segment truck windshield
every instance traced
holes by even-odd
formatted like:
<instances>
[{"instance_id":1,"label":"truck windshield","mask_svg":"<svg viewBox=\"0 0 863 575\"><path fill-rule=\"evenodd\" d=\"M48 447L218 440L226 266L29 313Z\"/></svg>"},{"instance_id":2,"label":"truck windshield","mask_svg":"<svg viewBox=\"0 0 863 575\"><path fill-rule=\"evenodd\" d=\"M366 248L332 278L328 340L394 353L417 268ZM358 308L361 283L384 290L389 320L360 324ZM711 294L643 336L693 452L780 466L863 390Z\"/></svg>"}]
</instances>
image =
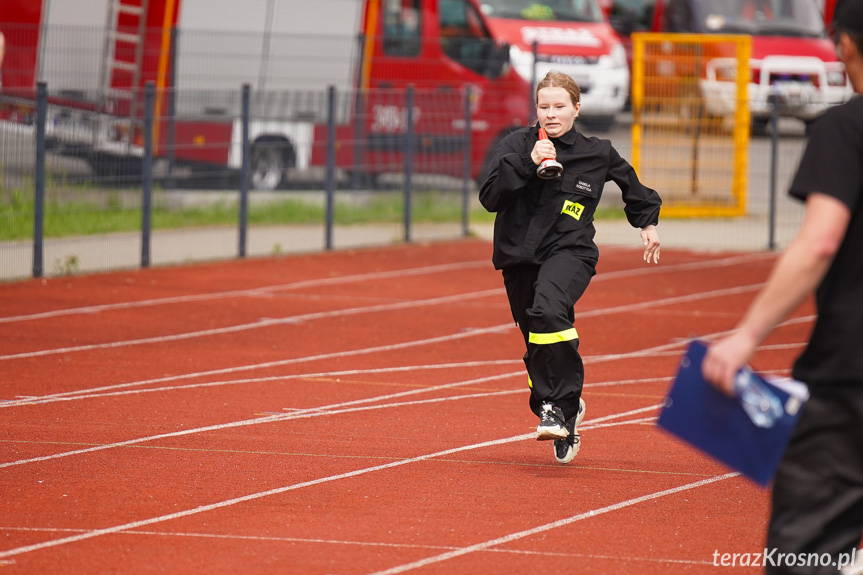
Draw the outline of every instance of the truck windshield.
<instances>
[{"instance_id":1,"label":"truck windshield","mask_svg":"<svg viewBox=\"0 0 863 575\"><path fill-rule=\"evenodd\" d=\"M481 8L486 17L523 20L564 22L568 21L585 22L600 22L604 20L604 15L595 0L482 0Z\"/></svg>"},{"instance_id":2,"label":"truck windshield","mask_svg":"<svg viewBox=\"0 0 863 575\"><path fill-rule=\"evenodd\" d=\"M741 33L765 36L786 36L819 37L825 34L822 17L813 0L696 0L699 15L703 20L704 29L708 32L719 33Z\"/></svg>"}]
</instances>

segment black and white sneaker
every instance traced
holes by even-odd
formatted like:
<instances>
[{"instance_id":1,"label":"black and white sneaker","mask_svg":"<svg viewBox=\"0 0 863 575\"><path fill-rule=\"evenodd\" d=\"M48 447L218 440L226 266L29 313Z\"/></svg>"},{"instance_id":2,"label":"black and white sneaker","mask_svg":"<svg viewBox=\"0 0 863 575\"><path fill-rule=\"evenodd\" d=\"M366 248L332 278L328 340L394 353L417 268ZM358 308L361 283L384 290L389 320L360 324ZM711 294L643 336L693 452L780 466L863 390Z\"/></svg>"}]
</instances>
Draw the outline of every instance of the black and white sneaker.
<instances>
[{"instance_id":1,"label":"black and white sneaker","mask_svg":"<svg viewBox=\"0 0 863 575\"><path fill-rule=\"evenodd\" d=\"M550 403L543 403L541 408L540 419L540 423L537 428L536 438L538 441L547 440L556 440L566 438L569 434L562 411L560 408L554 406Z\"/></svg>"},{"instance_id":2,"label":"black and white sneaker","mask_svg":"<svg viewBox=\"0 0 863 575\"><path fill-rule=\"evenodd\" d=\"M580 398L579 405L579 410L576 416L566 421L565 425L567 429L568 433L567 437L562 439L555 439L553 445L556 460L560 463L565 464L570 462L577 454L580 448L580 436L577 432L577 428L583 420L586 412L586 406L584 400Z\"/></svg>"}]
</instances>

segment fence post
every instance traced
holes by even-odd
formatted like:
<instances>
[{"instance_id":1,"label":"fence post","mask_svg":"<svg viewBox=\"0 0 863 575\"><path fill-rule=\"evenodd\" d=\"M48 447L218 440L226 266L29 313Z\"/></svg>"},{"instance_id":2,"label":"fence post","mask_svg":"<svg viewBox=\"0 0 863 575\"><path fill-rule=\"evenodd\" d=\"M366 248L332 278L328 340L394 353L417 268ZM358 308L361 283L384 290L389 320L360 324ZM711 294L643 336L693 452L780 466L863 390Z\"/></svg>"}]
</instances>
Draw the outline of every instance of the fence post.
<instances>
[{"instance_id":1,"label":"fence post","mask_svg":"<svg viewBox=\"0 0 863 575\"><path fill-rule=\"evenodd\" d=\"M250 106L250 84L246 83L242 85L241 100L241 161L239 211L238 250L238 258L245 258L247 251L247 247L249 176L250 167L249 156L250 151L249 140Z\"/></svg>"},{"instance_id":2,"label":"fence post","mask_svg":"<svg viewBox=\"0 0 863 575\"><path fill-rule=\"evenodd\" d=\"M699 184L698 180L699 166L699 146L701 133L702 117L701 91L696 78L692 77L683 85L686 91L683 95L685 104L689 111L689 123L694 125L686 126L691 129L690 174L690 193L693 198L698 194ZM703 47L700 43L695 45L695 68L698 70L702 69L703 53Z\"/></svg>"},{"instance_id":3,"label":"fence post","mask_svg":"<svg viewBox=\"0 0 863 575\"><path fill-rule=\"evenodd\" d=\"M335 181L335 86L330 85L327 90L327 150L325 192L325 249L330 251L333 247L333 235L334 203Z\"/></svg>"},{"instance_id":4,"label":"fence post","mask_svg":"<svg viewBox=\"0 0 863 575\"><path fill-rule=\"evenodd\" d=\"M411 215L412 209L411 205L412 195L412 173L414 134L413 119L414 85L408 85L406 93L406 121L404 152L404 184L405 188L404 193L404 238L406 243L411 242Z\"/></svg>"},{"instance_id":5,"label":"fence post","mask_svg":"<svg viewBox=\"0 0 863 575\"><path fill-rule=\"evenodd\" d=\"M363 144L364 136L364 124L365 116L363 112L364 100L364 96L361 86L357 86L354 101L355 106L353 115L354 123L353 161L352 180L352 188L357 191L364 184L364 180L362 167L364 162L364 148ZM364 65L366 36L363 34L358 34L358 48L359 60L356 70L362 70Z\"/></svg>"},{"instance_id":6,"label":"fence post","mask_svg":"<svg viewBox=\"0 0 863 575\"><path fill-rule=\"evenodd\" d=\"M470 186L472 167L472 123L471 106L472 90L470 86L466 86L465 93L464 111L465 115L464 154L464 167L462 197L462 235L466 237L470 234L469 225L469 214L470 206L469 202Z\"/></svg>"},{"instance_id":7,"label":"fence post","mask_svg":"<svg viewBox=\"0 0 863 575\"><path fill-rule=\"evenodd\" d=\"M176 104L177 91L176 90L176 77L178 29L175 27L171 27L171 45L169 55L169 68L170 86L168 90L167 131L166 137L167 169L166 188L173 189L175 184L173 175L175 160Z\"/></svg>"},{"instance_id":8,"label":"fence post","mask_svg":"<svg viewBox=\"0 0 863 575\"><path fill-rule=\"evenodd\" d=\"M38 82L37 87L36 148L34 183L34 236L33 251L32 274L34 278L42 277L44 270L43 266L44 254L44 208L45 186L45 158L46 154L45 137L45 128L47 112L47 86L45 82Z\"/></svg>"},{"instance_id":9,"label":"fence post","mask_svg":"<svg viewBox=\"0 0 863 575\"><path fill-rule=\"evenodd\" d=\"M531 78L531 82L528 88L528 96L527 100L528 104L527 117L527 123L531 124L535 118L536 111L535 94L535 90L538 82L537 73L538 47L538 43L535 39L532 45L532 55Z\"/></svg>"},{"instance_id":10,"label":"fence post","mask_svg":"<svg viewBox=\"0 0 863 575\"><path fill-rule=\"evenodd\" d=\"M767 249L772 250L776 249L775 236L776 206L776 180L778 145L778 117L779 95L774 89L768 97L768 102L771 108L771 120L772 124L771 143L771 156L768 213L769 226L768 233L768 242Z\"/></svg>"},{"instance_id":11,"label":"fence post","mask_svg":"<svg viewBox=\"0 0 863 575\"><path fill-rule=\"evenodd\" d=\"M142 231L141 254L141 268L149 267L150 263L152 200L152 164L153 142L153 121L155 97L155 84L149 80L145 85L145 105L143 134L144 144L144 149L142 163Z\"/></svg>"}]
</instances>

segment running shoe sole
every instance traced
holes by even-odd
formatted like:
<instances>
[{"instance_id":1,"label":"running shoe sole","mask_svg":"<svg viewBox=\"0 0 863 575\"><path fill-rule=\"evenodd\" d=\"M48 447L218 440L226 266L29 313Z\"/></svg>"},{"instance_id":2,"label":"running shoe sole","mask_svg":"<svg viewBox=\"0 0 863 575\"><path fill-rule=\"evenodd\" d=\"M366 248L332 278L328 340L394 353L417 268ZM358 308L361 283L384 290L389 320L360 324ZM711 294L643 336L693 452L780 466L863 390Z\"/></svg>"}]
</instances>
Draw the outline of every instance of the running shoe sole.
<instances>
[{"instance_id":1,"label":"running shoe sole","mask_svg":"<svg viewBox=\"0 0 863 575\"><path fill-rule=\"evenodd\" d=\"M563 457L558 457L558 441L567 441L569 436L554 441L553 449L556 461L562 464L566 464L572 461L578 453L580 449L580 436L577 432L577 429L583 420L586 412L586 406L584 400L580 398L579 407L579 411L576 417L573 433L576 437L576 441L571 445L567 443L567 451Z\"/></svg>"}]
</instances>

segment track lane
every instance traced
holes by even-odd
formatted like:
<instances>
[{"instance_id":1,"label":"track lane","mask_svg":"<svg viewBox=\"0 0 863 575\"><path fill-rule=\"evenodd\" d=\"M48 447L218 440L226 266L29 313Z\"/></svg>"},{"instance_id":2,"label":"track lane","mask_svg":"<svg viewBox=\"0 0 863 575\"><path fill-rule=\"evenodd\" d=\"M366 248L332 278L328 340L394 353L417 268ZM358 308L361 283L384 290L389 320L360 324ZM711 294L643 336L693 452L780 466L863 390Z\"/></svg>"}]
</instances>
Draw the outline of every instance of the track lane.
<instances>
[{"instance_id":1,"label":"track lane","mask_svg":"<svg viewBox=\"0 0 863 575\"><path fill-rule=\"evenodd\" d=\"M716 299L726 307L718 312L711 299L687 299L677 290L694 275L702 282L761 282L771 257L746 258L711 268L709 258L691 256L686 268L664 275L635 268L627 262L635 252L620 251L602 259L608 269L577 310L578 331L586 333L588 420L630 407L654 410L625 422L611 420L603 427L584 426L585 446L574 466L557 466L550 457L550 447L529 440L532 421L525 409L518 336L511 324L499 324L497 330L407 347L367 346L374 353L319 354L312 360L277 365L261 362L181 373L161 378L126 379L104 385L22 398L13 411L31 417L36 413L97 413L100 405L118 413L135 404L140 411L131 424L159 404L166 419L158 426L192 423L195 414L165 399L179 393L200 395L208 412L240 390L256 389L258 410L285 415L297 411L290 402L275 402L266 390L288 378L323 398L349 394L362 403L315 416L159 438L150 448L125 446L66 456L51 461L25 462L0 471L0 476L30 478L37 469L59 474L96 468L122 455L121 469L131 476L151 474L155 462L208 461L199 477L225 484L198 484L198 497L240 489L249 471L305 460L295 471L314 475L308 481L358 470L357 461L443 453L446 442L481 435L475 443L524 436L523 440L460 451L421 462L395 467L273 494L272 500L256 499L139 528L103 534L0 560L15 570L59 562L80 574L95 550L104 565L122 565L123 557L147 556L155 565L167 565L173 548L182 547L188 556L173 571L183 573L221 565L250 572L367 573L405 565L397 550L406 548L418 560L525 531L542 518L557 521L723 474L720 468L660 436L651 422L683 346L691 335L710 337L733 326L734 311L752 292L736 290ZM539 558L578 558L579 572L602 573L626 560L652 574L703 567L702 541L693 555L658 545L656 555L603 545L615 523L635 517L668 536L667 522L640 510L657 506L696 525L692 507L734 504L726 491L711 484L685 491L696 495L669 494L576 522L576 534L592 526L580 549L560 544L562 534L573 533L568 524L505 544L506 549L469 552L417 570L425 574L457 567L475 571L501 562L500 573L513 572L523 554L533 566ZM69 533L76 536L135 522L104 522L123 515L100 506L121 504L138 515L153 504L137 507L132 490L111 501L110 487L95 507L68 507ZM757 357L766 368L782 371L811 319L804 309ZM742 480L732 478L733 491L745 492L750 514L717 528L718 533L734 528L751 537L758 530L742 521L762 513L765 500ZM576 508L556 501L550 509L535 505L529 496L530 486L539 482L552 490L577 485ZM446 323L470 321L468 310L452 306L457 315L416 318L401 313L401 322L414 322L418 334L433 333ZM400 517L416 499L396 488L400 485L422 485L440 491L437 506ZM44 541L50 525L8 525L8 533L20 533L23 548ZM487 372L462 388L427 391L420 389L459 381L451 374L461 369ZM668 300L669 321L655 324L657 308L647 300L658 295ZM486 316L509 320L502 291ZM386 386L414 393L390 400L374 400ZM442 363L441 358L453 358L452 367L428 373L408 368ZM320 437L321 422L329 419L347 432ZM352 296L332 285L332 302ZM177 477L173 489L192 485L192 477ZM72 369L85 368L89 360L69 359ZM456 491L446 478L460 478L465 489ZM322 329L346 329L337 322L325 320ZM619 307L619 321L599 309ZM400 314L371 313L394 323ZM167 492L163 504L175 501L182 492ZM386 435L387 425L396 427L404 437ZM373 298L375 289L362 289L357 297ZM329 537L319 536L335 524L338 530ZM352 337L361 332L358 325L348 325ZM442 449L415 453L423 445ZM136 369L134 361L123 368L127 374ZM373 369L394 370L369 377ZM88 480L98 486L101 471ZM309 534L299 525L313 521ZM651 444L657 453L643 456ZM478 365L459 367L479 358ZM352 520L339 521L346 511ZM85 358L91 351L73 352Z\"/></svg>"}]
</instances>

